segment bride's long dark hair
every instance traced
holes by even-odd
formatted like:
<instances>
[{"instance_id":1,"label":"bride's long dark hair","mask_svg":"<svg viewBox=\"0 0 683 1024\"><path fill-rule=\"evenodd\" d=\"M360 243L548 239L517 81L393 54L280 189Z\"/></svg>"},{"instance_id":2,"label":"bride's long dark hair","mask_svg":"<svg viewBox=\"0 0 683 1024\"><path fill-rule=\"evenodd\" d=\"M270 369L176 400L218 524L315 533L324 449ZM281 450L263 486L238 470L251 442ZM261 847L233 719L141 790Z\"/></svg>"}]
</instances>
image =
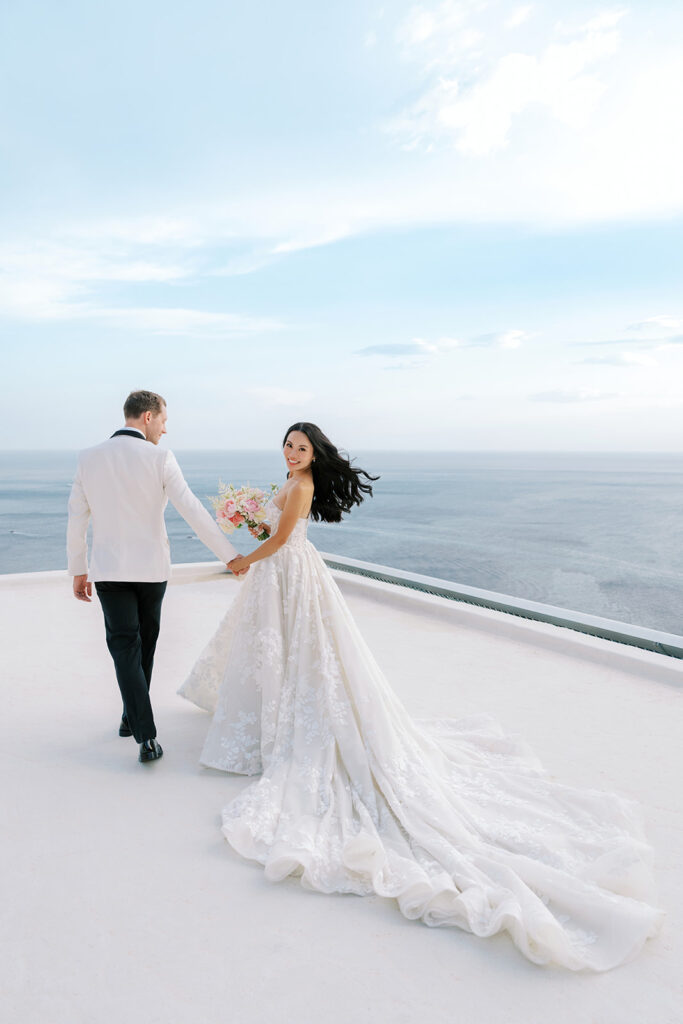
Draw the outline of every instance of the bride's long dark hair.
<instances>
[{"instance_id":1,"label":"bride's long dark hair","mask_svg":"<svg viewBox=\"0 0 683 1024\"><path fill-rule=\"evenodd\" d=\"M291 432L296 431L305 433L313 448L314 460L311 465L314 487L314 494L310 515L313 520L327 522L340 522L344 513L348 513L354 505L359 505L367 495L372 496L372 484L359 479L364 476L367 481L374 481L380 478L351 465L351 461L346 453L340 452L316 425L308 422L298 422L289 427L283 439L283 448Z\"/></svg>"}]
</instances>

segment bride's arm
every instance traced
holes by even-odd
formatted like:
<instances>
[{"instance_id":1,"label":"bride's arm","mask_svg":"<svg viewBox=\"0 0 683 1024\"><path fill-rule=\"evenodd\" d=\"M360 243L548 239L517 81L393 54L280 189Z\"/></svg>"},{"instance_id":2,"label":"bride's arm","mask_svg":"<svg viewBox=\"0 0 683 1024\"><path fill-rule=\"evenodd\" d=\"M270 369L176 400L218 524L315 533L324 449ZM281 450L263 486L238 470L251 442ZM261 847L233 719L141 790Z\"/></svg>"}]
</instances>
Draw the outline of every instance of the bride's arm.
<instances>
[{"instance_id":1,"label":"bride's arm","mask_svg":"<svg viewBox=\"0 0 683 1024\"><path fill-rule=\"evenodd\" d=\"M310 493L298 483L293 485L288 489L285 500L285 504L279 520L276 533L260 545L257 549L247 556L241 556L231 567L234 572L241 572L255 562L272 555L283 546L291 534L299 518L306 509L310 499Z\"/></svg>"}]
</instances>

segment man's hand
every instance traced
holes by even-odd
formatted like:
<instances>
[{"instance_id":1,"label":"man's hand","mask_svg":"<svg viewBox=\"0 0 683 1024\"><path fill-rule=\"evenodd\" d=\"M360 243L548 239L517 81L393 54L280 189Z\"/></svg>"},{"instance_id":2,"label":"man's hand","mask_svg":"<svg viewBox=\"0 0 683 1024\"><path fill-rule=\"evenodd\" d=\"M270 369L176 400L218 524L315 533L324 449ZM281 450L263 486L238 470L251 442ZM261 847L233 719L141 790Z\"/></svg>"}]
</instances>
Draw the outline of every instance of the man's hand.
<instances>
[{"instance_id":1,"label":"man's hand","mask_svg":"<svg viewBox=\"0 0 683 1024\"><path fill-rule=\"evenodd\" d=\"M75 597L79 600L90 603L92 594L92 583L88 582L87 574L82 575L73 576L73 592Z\"/></svg>"},{"instance_id":2,"label":"man's hand","mask_svg":"<svg viewBox=\"0 0 683 1024\"><path fill-rule=\"evenodd\" d=\"M244 564L246 560L243 556L238 556L230 561L227 565L228 570L237 576L245 575L249 570L250 566Z\"/></svg>"}]
</instances>

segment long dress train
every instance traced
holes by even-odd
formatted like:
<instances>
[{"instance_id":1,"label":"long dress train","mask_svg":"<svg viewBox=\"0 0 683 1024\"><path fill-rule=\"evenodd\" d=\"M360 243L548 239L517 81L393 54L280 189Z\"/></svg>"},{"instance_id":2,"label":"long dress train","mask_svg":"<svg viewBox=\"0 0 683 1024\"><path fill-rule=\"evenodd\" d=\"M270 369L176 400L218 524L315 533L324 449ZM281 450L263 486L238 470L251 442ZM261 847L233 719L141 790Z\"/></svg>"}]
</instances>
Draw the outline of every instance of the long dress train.
<instances>
[{"instance_id":1,"label":"long dress train","mask_svg":"<svg viewBox=\"0 0 683 1024\"><path fill-rule=\"evenodd\" d=\"M377 894L395 898L403 914L431 925L455 925L484 938L506 929L522 953L535 963L606 970L632 958L657 930L663 914L653 904L651 850L643 836L638 806L615 794L569 787L550 780L529 748L507 735L488 714L456 720L414 721L391 689L363 639L329 570L306 536L307 520L300 520L282 549L253 565L231 607L179 693L214 714L200 759L208 768L259 776L223 809L223 835L240 854L263 864L270 880L298 874L304 887L327 893ZM268 516L275 527L281 511L271 500Z\"/></svg>"}]
</instances>

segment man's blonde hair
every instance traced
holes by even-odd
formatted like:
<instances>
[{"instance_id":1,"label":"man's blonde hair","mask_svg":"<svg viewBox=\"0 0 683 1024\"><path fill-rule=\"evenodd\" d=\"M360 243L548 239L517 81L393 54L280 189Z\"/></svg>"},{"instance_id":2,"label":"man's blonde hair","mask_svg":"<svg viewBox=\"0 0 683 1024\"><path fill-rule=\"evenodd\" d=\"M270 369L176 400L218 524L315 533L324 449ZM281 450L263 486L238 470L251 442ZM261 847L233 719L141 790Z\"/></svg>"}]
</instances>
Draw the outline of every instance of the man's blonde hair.
<instances>
[{"instance_id":1,"label":"man's blonde hair","mask_svg":"<svg viewBox=\"0 0 683 1024\"><path fill-rule=\"evenodd\" d=\"M125 401L123 409L125 419L139 419L145 412L150 411L155 416L161 413L166 404L165 399L160 395L150 391L142 390L131 392Z\"/></svg>"}]
</instances>

